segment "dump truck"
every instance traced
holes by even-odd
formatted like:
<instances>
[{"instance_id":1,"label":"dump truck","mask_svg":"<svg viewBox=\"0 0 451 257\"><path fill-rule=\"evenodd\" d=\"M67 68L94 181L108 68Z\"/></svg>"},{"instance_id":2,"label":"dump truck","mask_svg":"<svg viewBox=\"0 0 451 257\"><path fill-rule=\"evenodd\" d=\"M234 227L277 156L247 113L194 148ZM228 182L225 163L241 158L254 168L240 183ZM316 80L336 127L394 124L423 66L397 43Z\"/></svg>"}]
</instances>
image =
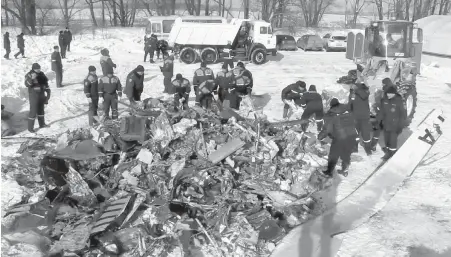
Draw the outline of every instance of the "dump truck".
<instances>
[{"instance_id":1,"label":"dump truck","mask_svg":"<svg viewBox=\"0 0 451 257\"><path fill-rule=\"evenodd\" d=\"M202 61L208 63L214 63L224 58L231 58L236 61L241 60L250 61L256 64L262 64L266 62L268 54L276 55L276 38L272 33L272 29L271 24L263 21L254 21L246 19L232 19L229 23L225 24L199 23L190 23L179 20L175 22L171 30L168 40L169 46L173 48L176 55L178 55L181 61L187 64L193 63L197 61Z\"/></svg>"},{"instance_id":2,"label":"dump truck","mask_svg":"<svg viewBox=\"0 0 451 257\"><path fill-rule=\"evenodd\" d=\"M390 78L397 87L398 93L403 97L408 119L407 118L406 127L410 124L415 112L417 103L416 76L420 73L422 52L422 47L423 33L421 28L418 28L417 24L409 21L399 20L382 20L373 22L366 28L364 34L360 32L349 32L347 40L346 58L352 60L357 64L356 77L357 81L348 83L363 82L370 88L370 104L372 117L374 118L376 113L376 107L383 95L382 85L381 81L385 78Z\"/></svg>"}]
</instances>

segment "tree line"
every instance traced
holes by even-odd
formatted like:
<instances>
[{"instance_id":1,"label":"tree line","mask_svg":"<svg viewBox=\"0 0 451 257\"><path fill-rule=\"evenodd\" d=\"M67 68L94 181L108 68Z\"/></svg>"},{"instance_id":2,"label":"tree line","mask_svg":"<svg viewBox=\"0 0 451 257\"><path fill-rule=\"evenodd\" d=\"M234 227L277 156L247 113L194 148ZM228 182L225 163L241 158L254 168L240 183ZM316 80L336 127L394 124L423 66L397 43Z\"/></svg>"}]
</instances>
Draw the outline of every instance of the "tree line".
<instances>
[{"instance_id":1,"label":"tree line","mask_svg":"<svg viewBox=\"0 0 451 257\"><path fill-rule=\"evenodd\" d=\"M236 13L231 10L239 10L240 17L264 20L271 23L275 28L296 26L317 27L322 20L325 13L337 5L336 0L243 0L239 2L240 6L235 2L223 0L61 0L51 1L44 4L38 0L1 0L2 14L2 26L8 26L12 17L20 22L24 33L36 35L38 26L41 31L49 15L50 10L59 10L65 26L69 27L76 14L85 9L89 9L91 22L94 27L111 25L126 27L134 25L137 12L142 11L146 12L147 16L164 16L178 14L182 12L191 15L217 15L228 18L233 18ZM395 17L397 19L409 20L413 21L433 14L447 15L451 8L451 0L345 0L346 10L345 16L346 24L354 28L357 23L359 15L364 11L373 8L379 19ZM96 15L97 9L101 10L100 21Z\"/></svg>"}]
</instances>

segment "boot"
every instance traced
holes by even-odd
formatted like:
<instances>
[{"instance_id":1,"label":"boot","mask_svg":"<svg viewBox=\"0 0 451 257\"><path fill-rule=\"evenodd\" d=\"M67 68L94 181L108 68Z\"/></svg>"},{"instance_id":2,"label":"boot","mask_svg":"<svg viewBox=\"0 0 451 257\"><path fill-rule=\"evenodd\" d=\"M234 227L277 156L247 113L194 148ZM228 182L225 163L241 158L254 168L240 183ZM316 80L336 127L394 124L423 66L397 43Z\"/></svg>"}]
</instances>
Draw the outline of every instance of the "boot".
<instances>
[{"instance_id":1,"label":"boot","mask_svg":"<svg viewBox=\"0 0 451 257\"><path fill-rule=\"evenodd\" d=\"M339 170L336 172L344 176L345 177L349 176L348 175L348 173L349 163L342 162L342 166L341 170Z\"/></svg>"},{"instance_id":2,"label":"boot","mask_svg":"<svg viewBox=\"0 0 451 257\"><path fill-rule=\"evenodd\" d=\"M38 121L40 129L41 128L50 127L45 123L44 116L38 116Z\"/></svg>"},{"instance_id":3,"label":"boot","mask_svg":"<svg viewBox=\"0 0 451 257\"><path fill-rule=\"evenodd\" d=\"M375 138L373 137L371 141L370 146L371 151L374 151L372 152L376 151L376 147L378 143L379 138Z\"/></svg>"},{"instance_id":4,"label":"boot","mask_svg":"<svg viewBox=\"0 0 451 257\"><path fill-rule=\"evenodd\" d=\"M385 161L388 161L396 152L396 150L393 150L387 149L384 156L381 158Z\"/></svg>"},{"instance_id":5,"label":"boot","mask_svg":"<svg viewBox=\"0 0 451 257\"><path fill-rule=\"evenodd\" d=\"M28 131L32 133L33 133L35 132L34 127L35 121L34 117L33 119L29 118L28 121Z\"/></svg>"},{"instance_id":6,"label":"boot","mask_svg":"<svg viewBox=\"0 0 451 257\"><path fill-rule=\"evenodd\" d=\"M155 63L153 59L152 60L151 58L150 63L154 64L152 63Z\"/></svg>"},{"instance_id":7,"label":"boot","mask_svg":"<svg viewBox=\"0 0 451 257\"><path fill-rule=\"evenodd\" d=\"M364 146L365 153L368 155L366 156L370 156L372 153L371 143L370 142L368 143L364 143L363 148Z\"/></svg>"},{"instance_id":8,"label":"boot","mask_svg":"<svg viewBox=\"0 0 451 257\"><path fill-rule=\"evenodd\" d=\"M333 177L333 171L335 167L336 163L332 162L329 161L328 163L327 170L323 171L323 174L330 177Z\"/></svg>"}]
</instances>

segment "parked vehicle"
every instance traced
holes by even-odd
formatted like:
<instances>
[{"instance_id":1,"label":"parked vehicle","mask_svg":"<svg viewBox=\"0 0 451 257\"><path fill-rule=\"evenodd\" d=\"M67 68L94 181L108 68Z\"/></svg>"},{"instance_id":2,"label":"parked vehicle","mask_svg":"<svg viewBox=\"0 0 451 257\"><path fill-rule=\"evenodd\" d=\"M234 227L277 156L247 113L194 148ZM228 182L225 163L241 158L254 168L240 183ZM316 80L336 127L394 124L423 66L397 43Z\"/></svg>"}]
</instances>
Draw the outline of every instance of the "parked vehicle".
<instances>
[{"instance_id":1,"label":"parked vehicle","mask_svg":"<svg viewBox=\"0 0 451 257\"><path fill-rule=\"evenodd\" d=\"M298 39L297 42L297 47L303 49L304 51L311 50L318 51L322 51L323 49L323 42L320 36L311 34L309 35L305 35Z\"/></svg>"},{"instance_id":2,"label":"parked vehicle","mask_svg":"<svg viewBox=\"0 0 451 257\"><path fill-rule=\"evenodd\" d=\"M146 35L148 38L151 34L155 34L159 39L167 40L171 31L173 25L176 20L179 20L183 22L200 23L205 23L226 24L228 19L218 16L179 16L173 15L171 16L155 16L148 18L148 22L146 26Z\"/></svg>"},{"instance_id":3,"label":"parked vehicle","mask_svg":"<svg viewBox=\"0 0 451 257\"><path fill-rule=\"evenodd\" d=\"M296 51L297 49L296 41L295 40L293 36L289 35L276 35L276 41L277 49L280 50L289 50Z\"/></svg>"},{"instance_id":4,"label":"parked vehicle","mask_svg":"<svg viewBox=\"0 0 451 257\"><path fill-rule=\"evenodd\" d=\"M334 51L332 50L339 51L346 51L347 40L347 36L343 34L338 33L328 33L323 37L323 41L324 47L326 51Z\"/></svg>"},{"instance_id":5,"label":"parked vehicle","mask_svg":"<svg viewBox=\"0 0 451 257\"><path fill-rule=\"evenodd\" d=\"M224 58L232 58L236 61L240 60L251 61L255 64L262 64L266 62L267 54L271 54L276 55L276 37L272 35L272 29L270 23L263 21L255 21L247 19L232 19L231 23L225 24L201 23L191 23L180 21L175 22L168 39L169 46L173 48L175 53L179 56L181 61L187 64L195 63L198 60L210 63L214 63Z\"/></svg>"}]
</instances>

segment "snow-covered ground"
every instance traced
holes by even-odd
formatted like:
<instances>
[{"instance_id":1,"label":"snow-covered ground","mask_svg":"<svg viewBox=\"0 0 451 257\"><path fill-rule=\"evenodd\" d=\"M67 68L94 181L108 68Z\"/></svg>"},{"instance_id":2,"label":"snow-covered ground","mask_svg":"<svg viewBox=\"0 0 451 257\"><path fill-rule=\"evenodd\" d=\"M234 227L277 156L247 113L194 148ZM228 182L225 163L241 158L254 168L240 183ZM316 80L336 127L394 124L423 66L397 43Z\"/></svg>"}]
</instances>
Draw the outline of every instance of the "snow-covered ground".
<instances>
[{"instance_id":1,"label":"snow-covered ground","mask_svg":"<svg viewBox=\"0 0 451 257\"><path fill-rule=\"evenodd\" d=\"M111 29L93 34L76 35L71 46L72 50L63 61L64 71L63 88L59 89L55 87L55 77L50 70L50 51L58 39L54 36L26 38L25 58L2 60L1 72L2 88L2 102L8 110L15 112L14 125L22 136L29 135L26 131L26 120L28 108L28 94L23 81L25 73L31 69L32 63L38 62L51 80L52 96L46 109L46 121L52 126L38 132L43 135L52 136L68 129L88 126L88 119L86 114L88 103L84 95L82 82L88 71L88 65L95 65L100 72L100 49L105 47L109 49L112 58L117 64L116 74L125 86L126 75L139 64L145 66L145 95L156 97L163 91L163 78L159 70L159 64L143 63L142 29L128 28L126 29ZM448 120L442 129L444 134L425 159L423 163L406 182L386 207L365 224L343 235L344 240L338 256L378 256L391 257L410 256L427 257L431 253L442 253L451 246L451 159L448 155L451 151L451 124ZM315 84L319 90L327 89L339 91L343 88L334 81L356 66L344 57L345 53L308 52L298 51L296 52L281 52L275 57L271 57L269 62L260 66L248 64L247 68L254 74L254 94L264 96L264 112L270 120L280 119L283 108L280 93L283 87L298 80L304 80L308 85ZM446 117L451 118L451 103L449 99L451 92L451 66L424 65L417 86L419 96L418 108L411 128L415 127L432 108L442 108ZM341 182L338 198L350 191L363 180L364 176L374 165L367 162L367 157L356 158L352 174ZM20 200L18 196L22 189L5 175L2 182L2 210ZM182 73L184 77L191 78L198 65L187 65L176 62L174 73ZM9 157L14 156L19 144L6 146L2 141L1 155L3 165ZM10 31L14 53L16 31ZM214 71L220 70L220 64L210 65ZM124 110L126 106L120 105L120 110Z\"/></svg>"}]
</instances>

